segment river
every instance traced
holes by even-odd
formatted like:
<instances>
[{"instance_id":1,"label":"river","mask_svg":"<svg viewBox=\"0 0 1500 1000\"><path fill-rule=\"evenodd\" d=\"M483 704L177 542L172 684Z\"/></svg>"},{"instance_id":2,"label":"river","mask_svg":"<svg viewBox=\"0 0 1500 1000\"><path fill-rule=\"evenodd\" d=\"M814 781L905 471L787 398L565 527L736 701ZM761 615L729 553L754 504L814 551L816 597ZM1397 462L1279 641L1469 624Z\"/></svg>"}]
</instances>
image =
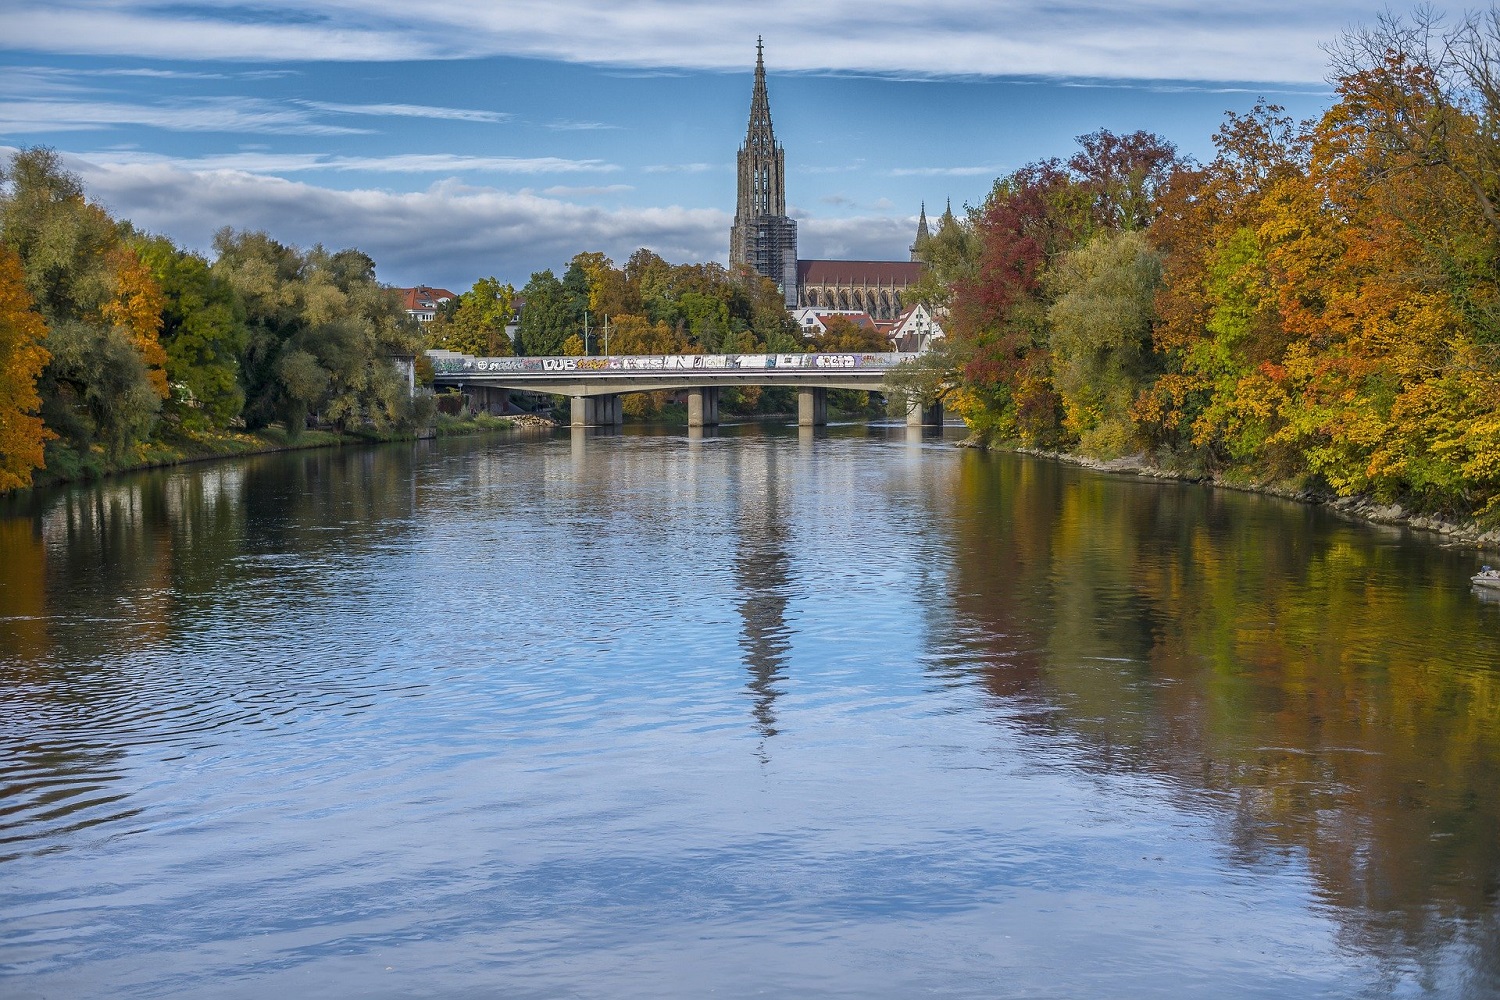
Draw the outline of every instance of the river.
<instances>
[{"instance_id":1,"label":"river","mask_svg":"<svg viewBox=\"0 0 1500 1000\"><path fill-rule=\"evenodd\" d=\"M567 432L283 454L169 469L60 490L0 505L0 993L7 997L752 997L846 998L1489 997L1500 995L1500 609L1469 590L1479 554L1274 498L1094 473L1035 458L973 452L896 427L838 426L815 432L752 423L691 436L682 431Z\"/></svg>"}]
</instances>

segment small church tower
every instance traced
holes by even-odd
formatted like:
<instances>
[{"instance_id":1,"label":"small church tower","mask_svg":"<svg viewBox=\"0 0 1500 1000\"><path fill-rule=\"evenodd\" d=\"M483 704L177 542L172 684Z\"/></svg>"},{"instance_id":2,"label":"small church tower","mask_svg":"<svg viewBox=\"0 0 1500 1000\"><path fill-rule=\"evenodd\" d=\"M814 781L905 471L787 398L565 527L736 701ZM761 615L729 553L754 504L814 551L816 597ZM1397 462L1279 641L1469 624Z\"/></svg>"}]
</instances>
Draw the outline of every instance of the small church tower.
<instances>
[{"instance_id":1,"label":"small church tower","mask_svg":"<svg viewBox=\"0 0 1500 1000\"><path fill-rule=\"evenodd\" d=\"M910 249L910 262L924 262L926 246L931 237L927 218L925 214L925 200L921 206L921 210L915 239Z\"/></svg>"},{"instance_id":2,"label":"small church tower","mask_svg":"<svg viewBox=\"0 0 1500 1000\"><path fill-rule=\"evenodd\" d=\"M776 143L772 126L763 60L763 44L759 38L750 113L745 142L738 154L736 213L730 236L730 267L745 265L776 282L789 308L795 306L797 293L797 225L786 213L784 149Z\"/></svg>"}]
</instances>

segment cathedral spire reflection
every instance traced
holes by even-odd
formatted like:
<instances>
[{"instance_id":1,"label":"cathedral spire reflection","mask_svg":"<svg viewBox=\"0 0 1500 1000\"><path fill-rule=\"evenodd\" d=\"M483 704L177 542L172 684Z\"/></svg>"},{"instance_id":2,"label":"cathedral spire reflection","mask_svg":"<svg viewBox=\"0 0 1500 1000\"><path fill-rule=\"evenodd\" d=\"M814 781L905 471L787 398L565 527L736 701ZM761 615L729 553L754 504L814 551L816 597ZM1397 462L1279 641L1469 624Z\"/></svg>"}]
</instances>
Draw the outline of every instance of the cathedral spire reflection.
<instances>
[{"instance_id":1,"label":"cathedral spire reflection","mask_svg":"<svg viewBox=\"0 0 1500 1000\"><path fill-rule=\"evenodd\" d=\"M789 517L777 471L774 448L746 449L736 468L738 507L736 512L739 540L734 561L734 574L740 597L737 608L743 623L740 643L749 677L747 688L753 698L752 714L757 729L764 739L777 734L774 704L781 691L779 684L785 678L791 641L786 615L789 599L790 558L787 525Z\"/></svg>"}]
</instances>

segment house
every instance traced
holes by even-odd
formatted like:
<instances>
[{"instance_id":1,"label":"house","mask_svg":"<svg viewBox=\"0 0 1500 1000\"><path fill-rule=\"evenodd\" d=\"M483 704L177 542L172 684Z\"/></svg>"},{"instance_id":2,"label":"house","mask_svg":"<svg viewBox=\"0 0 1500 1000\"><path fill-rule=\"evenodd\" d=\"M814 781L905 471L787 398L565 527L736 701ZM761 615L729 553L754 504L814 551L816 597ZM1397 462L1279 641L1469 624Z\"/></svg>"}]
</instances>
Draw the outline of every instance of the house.
<instances>
[{"instance_id":1,"label":"house","mask_svg":"<svg viewBox=\"0 0 1500 1000\"><path fill-rule=\"evenodd\" d=\"M793 311L793 317L805 339L810 339L827 333L827 321L835 317L842 317L856 327L863 329L879 328L877 324L865 310L843 310L809 307L802 307Z\"/></svg>"},{"instance_id":2,"label":"house","mask_svg":"<svg viewBox=\"0 0 1500 1000\"><path fill-rule=\"evenodd\" d=\"M445 289L428 286L417 286L412 288L402 288L397 290L403 295L403 307L407 314L423 324L433 321L436 317L438 309L445 303L458 297L452 292Z\"/></svg>"},{"instance_id":3,"label":"house","mask_svg":"<svg viewBox=\"0 0 1500 1000\"><path fill-rule=\"evenodd\" d=\"M933 346L933 342L944 337L945 333L941 326L922 303L915 303L903 310L889 330L889 335L897 351L918 353L927 351Z\"/></svg>"}]
</instances>

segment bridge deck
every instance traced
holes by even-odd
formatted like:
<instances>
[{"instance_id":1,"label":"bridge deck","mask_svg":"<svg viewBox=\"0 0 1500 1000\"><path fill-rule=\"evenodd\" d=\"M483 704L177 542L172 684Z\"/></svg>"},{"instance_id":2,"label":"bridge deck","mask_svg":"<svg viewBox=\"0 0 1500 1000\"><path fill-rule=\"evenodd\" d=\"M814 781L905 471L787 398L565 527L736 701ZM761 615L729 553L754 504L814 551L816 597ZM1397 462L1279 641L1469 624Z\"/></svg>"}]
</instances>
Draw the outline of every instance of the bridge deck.
<instances>
[{"instance_id":1,"label":"bridge deck","mask_svg":"<svg viewBox=\"0 0 1500 1000\"><path fill-rule=\"evenodd\" d=\"M439 386L482 386L584 396L743 384L796 386L824 388L879 389L890 369L917 355L902 353L876 353L767 354L509 358L477 358L448 352L429 352Z\"/></svg>"}]
</instances>

